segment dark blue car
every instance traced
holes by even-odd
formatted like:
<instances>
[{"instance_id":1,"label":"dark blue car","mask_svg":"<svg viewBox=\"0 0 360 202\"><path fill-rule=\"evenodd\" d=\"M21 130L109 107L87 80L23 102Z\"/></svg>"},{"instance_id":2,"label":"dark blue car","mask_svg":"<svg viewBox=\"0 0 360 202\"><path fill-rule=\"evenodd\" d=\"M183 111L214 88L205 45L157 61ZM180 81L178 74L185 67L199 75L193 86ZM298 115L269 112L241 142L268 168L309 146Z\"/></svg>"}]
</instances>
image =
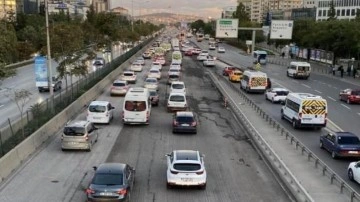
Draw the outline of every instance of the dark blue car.
<instances>
[{"instance_id":1,"label":"dark blue car","mask_svg":"<svg viewBox=\"0 0 360 202\"><path fill-rule=\"evenodd\" d=\"M350 132L336 132L334 133L329 133L326 135L321 135L320 138L320 148L325 149L331 153L332 158L343 157L360 157L360 141L358 137L354 134Z\"/></svg>"}]
</instances>

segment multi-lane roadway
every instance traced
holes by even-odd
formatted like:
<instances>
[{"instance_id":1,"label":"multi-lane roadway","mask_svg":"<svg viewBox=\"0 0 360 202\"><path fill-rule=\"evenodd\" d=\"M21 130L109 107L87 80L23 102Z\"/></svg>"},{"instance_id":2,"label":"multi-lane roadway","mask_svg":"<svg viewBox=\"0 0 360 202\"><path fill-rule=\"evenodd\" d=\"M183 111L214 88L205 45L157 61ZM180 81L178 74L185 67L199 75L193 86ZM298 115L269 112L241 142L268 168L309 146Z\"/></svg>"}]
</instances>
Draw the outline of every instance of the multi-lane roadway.
<instances>
[{"instance_id":1,"label":"multi-lane roadway","mask_svg":"<svg viewBox=\"0 0 360 202\"><path fill-rule=\"evenodd\" d=\"M19 168L0 188L0 201L45 201L86 201L85 191L93 172L91 167L103 162L124 162L136 167L135 184L132 195L132 201L138 202L195 201L199 202L232 201L275 201L280 202L291 201L246 137L244 130L235 120L230 111L226 110L222 104L221 97L204 74L203 67L192 59L187 57L183 59L183 79L187 86L187 98L190 108L198 115L198 134L194 135L171 134L172 114L166 112L166 96L168 89L165 78L168 66L163 68L160 83L160 103L158 107L153 107L149 126L123 126L120 117L124 97L110 97L108 88L97 100L109 100L115 107L115 117L110 125L101 125L99 140L94 146L92 152L62 152L60 146L60 131L36 154ZM190 149L199 150L205 154L205 164L208 174L206 190L190 189L186 188L167 190L166 185L166 160L164 155L176 149ZM147 61L143 72L138 74L138 79L135 86L141 86L151 63ZM83 112L75 119L84 120L87 112Z\"/></svg>"},{"instance_id":2,"label":"multi-lane roadway","mask_svg":"<svg viewBox=\"0 0 360 202\"><path fill-rule=\"evenodd\" d=\"M348 88L357 89L359 85L349 83L344 81L344 79L334 78L328 75L312 73L308 80L297 80L286 76L286 67L269 63L265 66L263 66L261 71L266 72L271 79L274 87L284 87L293 92L305 92L320 95L328 101L328 116L329 120L328 127L320 131L312 130L296 130L292 128L291 124L284 120L281 120L280 113L281 105L272 103L265 100L264 94L248 94L249 97L266 112L290 131L302 142L332 169L346 181L359 193L360 191L360 186L357 184L348 180L347 173L347 167L351 161L355 161L358 159L342 159L334 160L329 153L319 148L319 136L335 130L351 131L359 136L358 131L360 131L360 105L349 104L339 101L339 94L340 90ZM213 51L209 54L219 57L218 58L236 66L245 67L253 66L252 62L253 60L251 56L248 56L242 51L226 44L222 44L226 49L226 54L219 54ZM219 65L213 70L222 76L222 70L226 65L222 63L218 63ZM193 42L203 49L208 49L207 41L200 43ZM240 83L234 83L233 85L240 87Z\"/></svg>"}]
</instances>

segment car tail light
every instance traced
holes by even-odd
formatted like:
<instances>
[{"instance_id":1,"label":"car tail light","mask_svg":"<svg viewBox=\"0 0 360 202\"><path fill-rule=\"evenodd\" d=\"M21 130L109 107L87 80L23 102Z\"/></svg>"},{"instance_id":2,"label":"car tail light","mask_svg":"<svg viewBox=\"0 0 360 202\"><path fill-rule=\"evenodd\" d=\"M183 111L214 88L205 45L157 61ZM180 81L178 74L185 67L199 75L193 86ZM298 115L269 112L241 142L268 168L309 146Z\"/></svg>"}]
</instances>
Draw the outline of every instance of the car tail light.
<instances>
[{"instance_id":1,"label":"car tail light","mask_svg":"<svg viewBox=\"0 0 360 202\"><path fill-rule=\"evenodd\" d=\"M107 118L109 116L109 112L107 112L106 115Z\"/></svg>"},{"instance_id":2,"label":"car tail light","mask_svg":"<svg viewBox=\"0 0 360 202\"><path fill-rule=\"evenodd\" d=\"M171 170L169 171L173 174L178 174L179 172Z\"/></svg>"},{"instance_id":3,"label":"car tail light","mask_svg":"<svg viewBox=\"0 0 360 202\"><path fill-rule=\"evenodd\" d=\"M124 118L124 111L122 111L121 114L122 118Z\"/></svg>"},{"instance_id":4,"label":"car tail light","mask_svg":"<svg viewBox=\"0 0 360 202\"><path fill-rule=\"evenodd\" d=\"M191 126L196 126L197 125L196 121L193 121L191 124Z\"/></svg>"},{"instance_id":5,"label":"car tail light","mask_svg":"<svg viewBox=\"0 0 360 202\"><path fill-rule=\"evenodd\" d=\"M187 107L187 104L183 105L186 107Z\"/></svg>"},{"instance_id":6,"label":"car tail light","mask_svg":"<svg viewBox=\"0 0 360 202\"><path fill-rule=\"evenodd\" d=\"M196 173L197 175L201 175L205 172L204 171L204 170L197 172Z\"/></svg>"},{"instance_id":7,"label":"car tail light","mask_svg":"<svg viewBox=\"0 0 360 202\"><path fill-rule=\"evenodd\" d=\"M298 113L299 120L300 119L302 118L302 113Z\"/></svg>"},{"instance_id":8,"label":"car tail light","mask_svg":"<svg viewBox=\"0 0 360 202\"><path fill-rule=\"evenodd\" d=\"M146 122L148 122L150 114L150 112L148 110L146 113Z\"/></svg>"},{"instance_id":9,"label":"car tail light","mask_svg":"<svg viewBox=\"0 0 360 202\"><path fill-rule=\"evenodd\" d=\"M127 189L121 189L116 192L120 195L126 195L127 191Z\"/></svg>"},{"instance_id":10,"label":"car tail light","mask_svg":"<svg viewBox=\"0 0 360 202\"><path fill-rule=\"evenodd\" d=\"M85 192L87 193L85 194L94 194L95 192L95 191L89 188L88 189L87 188Z\"/></svg>"},{"instance_id":11,"label":"car tail light","mask_svg":"<svg viewBox=\"0 0 360 202\"><path fill-rule=\"evenodd\" d=\"M178 124L178 123L175 119L173 122L173 125L177 126Z\"/></svg>"},{"instance_id":12,"label":"car tail light","mask_svg":"<svg viewBox=\"0 0 360 202\"><path fill-rule=\"evenodd\" d=\"M62 134L61 136L61 140L65 139L64 138Z\"/></svg>"},{"instance_id":13,"label":"car tail light","mask_svg":"<svg viewBox=\"0 0 360 202\"><path fill-rule=\"evenodd\" d=\"M88 135L85 135L85 140L88 141L89 139Z\"/></svg>"}]
</instances>

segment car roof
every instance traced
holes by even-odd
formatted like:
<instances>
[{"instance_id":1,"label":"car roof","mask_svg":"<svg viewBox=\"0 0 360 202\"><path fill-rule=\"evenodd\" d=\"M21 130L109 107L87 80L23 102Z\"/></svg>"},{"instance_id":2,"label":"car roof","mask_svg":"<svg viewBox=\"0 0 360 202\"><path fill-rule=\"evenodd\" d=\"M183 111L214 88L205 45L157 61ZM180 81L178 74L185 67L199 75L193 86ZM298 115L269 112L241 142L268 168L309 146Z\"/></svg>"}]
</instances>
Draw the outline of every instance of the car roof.
<instances>
[{"instance_id":1,"label":"car roof","mask_svg":"<svg viewBox=\"0 0 360 202\"><path fill-rule=\"evenodd\" d=\"M112 83L127 83L127 81L121 80L116 80Z\"/></svg>"},{"instance_id":2,"label":"car roof","mask_svg":"<svg viewBox=\"0 0 360 202\"><path fill-rule=\"evenodd\" d=\"M99 165L97 169L96 168L96 173L108 173L123 174L126 164L120 163L104 163L100 165Z\"/></svg>"},{"instance_id":3,"label":"car roof","mask_svg":"<svg viewBox=\"0 0 360 202\"><path fill-rule=\"evenodd\" d=\"M156 80L157 82L157 79L152 77L148 77L144 80L146 81L147 80Z\"/></svg>"},{"instance_id":4,"label":"car roof","mask_svg":"<svg viewBox=\"0 0 360 202\"><path fill-rule=\"evenodd\" d=\"M73 121L67 124L65 127L85 127L85 126L88 122L89 121L81 120L76 120L74 121Z\"/></svg>"},{"instance_id":5,"label":"car roof","mask_svg":"<svg viewBox=\"0 0 360 202\"><path fill-rule=\"evenodd\" d=\"M176 111L176 116L189 117L193 117L194 115L194 113L190 111L178 111L177 113Z\"/></svg>"},{"instance_id":6,"label":"car roof","mask_svg":"<svg viewBox=\"0 0 360 202\"><path fill-rule=\"evenodd\" d=\"M169 96L169 97L174 95L178 95L186 97L185 96L185 94L180 92L171 92Z\"/></svg>"},{"instance_id":7,"label":"car roof","mask_svg":"<svg viewBox=\"0 0 360 202\"><path fill-rule=\"evenodd\" d=\"M155 67L153 67L148 71L157 70L155 71L160 71L159 68Z\"/></svg>"},{"instance_id":8,"label":"car roof","mask_svg":"<svg viewBox=\"0 0 360 202\"><path fill-rule=\"evenodd\" d=\"M288 89L284 88L272 88L273 91L290 91Z\"/></svg>"},{"instance_id":9,"label":"car roof","mask_svg":"<svg viewBox=\"0 0 360 202\"><path fill-rule=\"evenodd\" d=\"M171 85L176 84L181 84L185 85L183 81L173 81L171 84Z\"/></svg>"},{"instance_id":10,"label":"car roof","mask_svg":"<svg viewBox=\"0 0 360 202\"><path fill-rule=\"evenodd\" d=\"M89 105L89 106L92 105L105 105L105 106L110 103L107 101L92 101Z\"/></svg>"},{"instance_id":11,"label":"car roof","mask_svg":"<svg viewBox=\"0 0 360 202\"><path fill-rule=\"evenodd\" d=\"M337 136L346 137L358 137L356 135L351 132L335 132L336 137Z\"/></svg>"},{"instance_id":12,"label":"car roof","mask_svg":"<svg viewBox=\"0 0 360 202\"><path fill-rule=\"evenodd\" d=\"M190 150L175 150L174 152L175 156L175 160L178 161L190 160L191 161L197 161L199 160L198 155L199 152L198 151Z\"/></svg>"},{"instance_id":13,"label":"car roof","mask_svg":"<svg viewBox=\"0 0 360 202\"><path fill-rule=\"evenodd\" d=\"M135 74L134 71L125 71L122 73L131 73Z\"/></svg>"}]
</instances>

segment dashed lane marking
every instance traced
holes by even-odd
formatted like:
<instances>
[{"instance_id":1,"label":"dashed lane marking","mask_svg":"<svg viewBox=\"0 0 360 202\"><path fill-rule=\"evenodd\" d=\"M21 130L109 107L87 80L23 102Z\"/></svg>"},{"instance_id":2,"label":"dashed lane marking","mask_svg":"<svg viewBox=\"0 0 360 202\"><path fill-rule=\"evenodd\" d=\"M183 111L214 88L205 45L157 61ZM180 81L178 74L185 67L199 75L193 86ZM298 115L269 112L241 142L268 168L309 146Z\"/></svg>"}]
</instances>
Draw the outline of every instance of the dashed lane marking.
<instances>
[{"instance_id":1,"label":"dashed lane marking","mask_svg":"<svg viewBox=\"0 0 360 202\"><path fill-rule=\"evenodd\" d=\"M329 96L326 96L333 101L337 101L335 99Z\"/></svg>"},{"instance_id":2,"label":"dashed lane marking","mask_svg":"<svg viewBox=\"0 0 360 202\"><path fill-rule=\"evenodd\" d=\"M342 106L350 110L351 108L343 104L341 104Z\"/></svg>"},{"instance_id":3,"label":"dashed lane marking","mask_svg":"<svg viewBox=\"0 0 360 202\"><path fill-rule=\"evenodd\" d=\"M322 94L322 92L317 90L313 90L316 91L318 93Z\"/></svg>"},{"instance_id":4,"label":"dashed lane marking","mask_svg":"<svg viewBox=\"0 0 360 202\"><path fill-rule=\"evenodd\" d=\"M4 105L0 105L0 109L2 107L4 107Z\"/></svg>"},{"instance_id":5,"label":"dashed lane marking","mask_svg":"<svg viewBox=\"0 0 360 202\"><path fill-rule=\"evenodd\" d=\"M312 88L311 87L305 84L300 84L308 88Z\"/></svg>"}]
</instances>

